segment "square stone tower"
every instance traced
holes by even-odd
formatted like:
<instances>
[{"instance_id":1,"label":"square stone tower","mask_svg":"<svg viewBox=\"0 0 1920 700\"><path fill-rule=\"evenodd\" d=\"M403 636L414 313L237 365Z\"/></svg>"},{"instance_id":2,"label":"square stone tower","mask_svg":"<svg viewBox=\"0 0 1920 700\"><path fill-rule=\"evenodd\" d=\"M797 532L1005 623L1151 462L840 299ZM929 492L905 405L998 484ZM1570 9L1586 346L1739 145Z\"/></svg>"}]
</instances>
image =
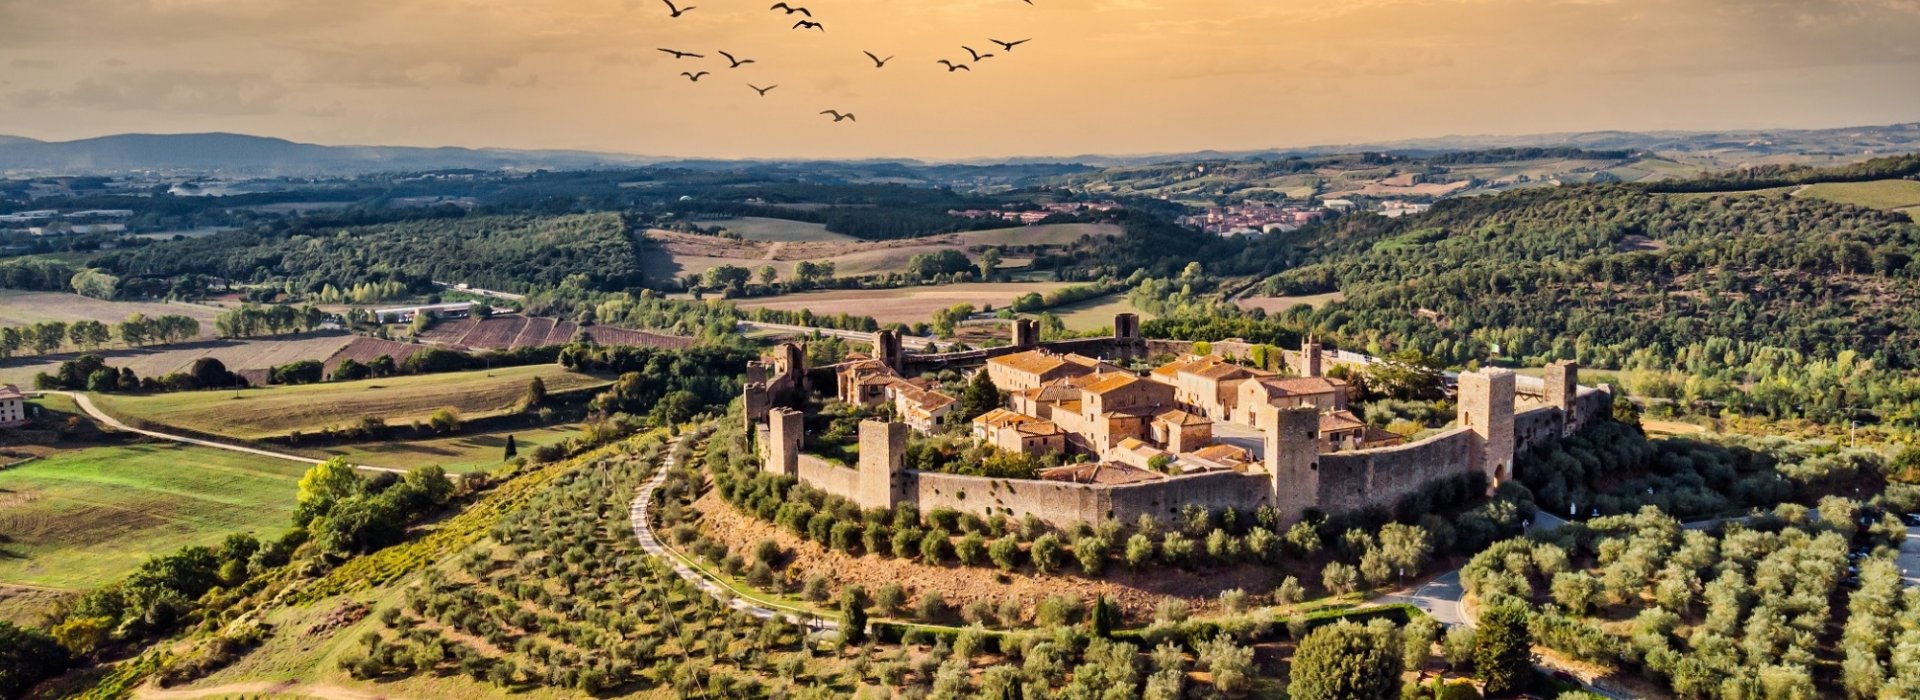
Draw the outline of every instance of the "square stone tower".
<instances>
[{"instance_id":1,"label":"square stone tower","mask_svg":"<svg viewBox=\"0 0 1920 700\"><path fill-rule=\"evenodd\" d=\"M903 345L897 331L892 329L884 329L874 334L874 358L888 367L898 371L902 369L904 361Z\"/></svg>"},{"instance_id":2,"label":"square stone tower","mask_svg":"<svg viewBox=\"0 0 1920 700\"><path fill-rule=\"evenodd\" d=\"M1489 368L1480 371L1460 374L1458 385L1458 424L1474 432L1476 445L1472 453L1474 465L1488 476L1490 489L1511 478L1516 446L1515 429L1515 406L1516 384L1515 376L1509 369Z\"/></svg>"},{"instance_id":3,"label":"square stone tower","mask_svg":"<svg viewBox=\"0 0 1920 700\"><path fill-rule=\"evenodd\" d=\"M764 470L771 473L798 477L798 457L802 450L804 438L804 413L788 408L775 408L769 412L769 435L765 452Z\"/></svg>"},{"instance_id":4,"label":"square stone tower","mask_svg":"<svg viewBox=\"0 0 1920 700\"><path fill-rule=\"evenodd\" d=\"M1575 411L1578 395L1578 366L1576 362L1563 360L1552 363L1546 367L1544 375L1544 398L1547 404L1561 410L1563 435L1570 435L1579 427Z\"/></svg>"},{"instance_id":5,"label":"square stone tower","mask_svg":"<svg viewBox=\"0 0 1920 700\"><path fill-rule=\"evenodd\" d=\"M1040 331L1038 321L1033 319L1015 319L1012 331L1012 346L1019 348L1026 348L1036 346L1040 341Z\"/></svg>"},{"instance_id":6,"label":"square stone tower","mask_svg":"<svg viewBox=\"0 0 1920 700\"><path fill-rule=\"evenodd\" d=\"M1320 456L1319 411L1312 407L1281 408L1267 404L1255 408L1261 415L1260 424L1273 426L1264 433L1264 460L1271 477L1272 503L1289 524L1303 518L1305 510L1319 506L1319 460Z\"/></svg>"},{"instance_id":7,"label":"square stone tower","mask_svg":"<svg viewBox=\"0 0 1920 700\"><path fill-rule=\"evenodd\" d=\"M1315 336L1310 335L1303 339L1297 367L1292 368L1297 375L1303 377L1318 377L1323 376L1323 361L1324 355L1322 346Z\"/></svg>"},{"instance_id":8,"label":"square stone tower","mask_svg":"<svg viewBox=\"0 0 1920 700\"><path fill-rule=\"evenodd\" d=\"M1114 333L1117 340L1128 342L1140 340L1139 320L1138 315L1133 313L1122 313L1116 315L1114 321Z\"/></svg>"},{"instance_id":9,"label":"square stone tower","mask_svg":"<svg viewBox=\"0 0 1920 700\"><path fill-rule=\"evenodd\" d=\"M860 423L856 495L856 502L862 508L891 508L912 498L906 492L906 476L904 459L910 427L903 423L867 420Z\"/></svg>"}]
</instances>

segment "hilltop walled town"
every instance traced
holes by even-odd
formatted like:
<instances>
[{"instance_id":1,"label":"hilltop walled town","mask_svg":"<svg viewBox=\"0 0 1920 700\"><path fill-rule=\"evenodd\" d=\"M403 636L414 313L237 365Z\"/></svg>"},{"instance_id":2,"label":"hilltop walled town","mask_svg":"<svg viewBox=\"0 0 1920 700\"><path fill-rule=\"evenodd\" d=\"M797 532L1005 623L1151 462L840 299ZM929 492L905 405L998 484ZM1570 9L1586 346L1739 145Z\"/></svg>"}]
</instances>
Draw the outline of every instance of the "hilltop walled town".
<instances>
[{"instance_id":1,"label":"hilltop walled town","mask_svg":"<svg viewBox=\"0 0 1920 700\"><path fill-rule=\"evenodd\" d=\"M893 330L875 333L873 352L828 367L807 368L802 347L788 343L749 369L746 420L758 440L765 468L873 509L905 504L1019 518L1029 515L1058 526L1164 515L1193 503L1213 509L1273 507L1291 521L1312 512L1339 513L1392 504L1438 481L1483 473L1490 488L1510 479L1515 452L1564 437L1609 413L1611 388L1579 387L1574 363L1555 363L1538 379L1495 368L1461 374L1454 383L1458 408L1455 426L1414 441L1369 425L1348 408L1349 383L1327 371L1334 365L1364 366L1378 359L1326 349L1311 339L1285 354L1282 372L1243 366L1227 358L1228 342L1207 348L1222 354L1198 353L1194 343L1143 339L1135 315L1120 314L1112 337L1042 342L1033 321L1015 321L1010 346L948 354L906 354ZM1041 470L1037 479L995 478L910 470L904 457L911 432L934 433L959 402L919 376L936 368L985 373L1006 401L970 422L970 436L1012 454L1065 456L1066 465ZM857 464L843 465L805 451L805 408L814 396L855 406L890 407L894 420L865 420L859 426ZM1140 373L1124 366L1153 356L1177 358Z\"/></svg>"}]
</instances>

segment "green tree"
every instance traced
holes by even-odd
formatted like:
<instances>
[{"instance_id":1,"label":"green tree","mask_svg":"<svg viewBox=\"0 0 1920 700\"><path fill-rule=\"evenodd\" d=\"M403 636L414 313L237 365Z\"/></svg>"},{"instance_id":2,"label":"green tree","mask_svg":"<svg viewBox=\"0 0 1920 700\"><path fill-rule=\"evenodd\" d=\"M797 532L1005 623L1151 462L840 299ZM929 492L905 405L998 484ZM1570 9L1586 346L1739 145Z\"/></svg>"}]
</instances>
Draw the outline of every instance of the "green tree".
<instances>
[{"instance_id":1,"label":"green tree","mask_svg":"<svg viewBox=\"0 0 1920 700\"><path fill-rule=\"evenodd\" d=\"M858 587L850 587L842 591L840 608L841 616L841 641L844 646L855 646L863 643L866 638L867 614L867 602Z\"/></svg>"},{"instance_id":2,"label":"green tree","mask_svg":"<svg viewBox=\"0 0 1920 700\"><path fill-rule=\"evenodd\" d=\"M514 459L518 454L517 444L514 435L509 434L505 442L503 461Z\"/></svg>"},{"instance_id":3,"label":"green tree","mask_svg":"<svg viewBox=\"0 0 1920 700\"><path fill-rule=\"evenodd\" d=\"M1092 636L1103 639L1110 638L1113 631L1119 624L1119 612L1103 594L1096 597L1089 619L1089 623Z\"/></svg>"},{"instance_id":4,"label":"green tree","mask_svg":"<svg viewBox=\"0 0 1920 700\"><path fill-rule=\"evenodd\" d=\"M1522 690L1531 674L1531 634L1528 626L1529 612L1519 604L1504 604L1492 607L1483 613L1474 634L1473 662L1476 677L1483 681L1489 695Z\"/></svg>"},{"instance_id":5,"label":"green tree","mask_svg":"<svg viewBox=\"0 0 1920 700\"><path fill-rule=\"evenodd\" d=\"M363 478L339 456L309 467L297 485L295 520L296 526L305 526L314 518L329 511L339 502L360 493L363 487Z\"/></svg>"},{"instance_id":6,"label":"green tree","mask_svg":"<svg viewBox=\"0 0 1920 700\"><path fill-rule=\"evenodd\" d=\"M1347 620L1316 629L1302 641L1295 655L1289 697L1295 700L1391 700L1401 693L1402 653L1390 625L1362 626Z\"/></svg>"},{"instance_id":7,"label":"green tree","mask_svg":"<svg viewBox=\"0 0 1920 700\"><path fill-rule=\"evenodd\" d=\"M988 372L983 370L975 373L961 396L959 408L959 420L970 421L1001 406L1003 398L1001 392L992 381Z\"/></svg>"},{"instance_id":8,"label":"green tree","mask_svg":"<svg viewBox=\"0 0 1920 700\"><path fill-rule=\"evenodd\" d=\"M72 656L52 636L38 630L18 626L8 621L0 620L0 697L23 697L28 690L43 680L62 674L72 663Z\"/></svg>"}]
</instances>

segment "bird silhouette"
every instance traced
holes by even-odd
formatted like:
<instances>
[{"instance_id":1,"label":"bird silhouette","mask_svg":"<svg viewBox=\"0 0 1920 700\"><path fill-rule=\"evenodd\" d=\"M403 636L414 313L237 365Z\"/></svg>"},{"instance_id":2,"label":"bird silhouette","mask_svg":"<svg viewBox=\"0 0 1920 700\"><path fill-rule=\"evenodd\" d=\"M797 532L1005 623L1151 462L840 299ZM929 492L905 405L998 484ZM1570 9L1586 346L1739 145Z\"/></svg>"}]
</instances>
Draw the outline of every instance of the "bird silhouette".
<instances>
[{"instance_id":1,"label":"bird silhouette","mask_svg":"<svg viewBox=\"0 0 1920 700\"><path fill-rule=\"evenodd\" d=\"M974 62L978 62L986 58L990 58L994 56L994 54L982 54L966 46L962 46L972 57Z\"/></svg>"},{"instance_id":2,"label":"bird silhouette","mask_svg":"<svg viewBox=\"0 0 1920 700\"><path fill-rule=\"evenodd\" d=\"M693 82L697 82L701 76L709 75L709 71L701 71L697 73L682 72L681 75L688 77Z\"/></svg>"},{"instance_id":3,"label":"bird silhouette","mask_svg":"<svg viewBox=\"0 0 1920 700\"><path fill-rule=\"evenodd\" d=\"M671 0L661 0L670 10L672 18L678 18L687 12L697 8L690 6L683 8L676 7Z\"/></svg>"},{"instance_id":4,"label":"bird silhouette","mask_svg":"<svg viewBox=\"0 0 1920 700\"><path fill-rule=\"evenodd\" d=\"M781 2L770 7L770 10L783 10L789 15L799 13L811 18L813 16L809 9L805 7L794 7L785 2Z\"/></svg>"},{"instance_id":5,"label":"bird silhouette","mask_svg":"<svg viewBox=\"0 0 1920 700\"><path fill-rule=\"evenodd\" d=\"M671 49L661 48L658 51L670 54L676 59L689 58L704 58L704 55L695 53L679 51Z\"/></svg>"},{"instance_id":6,"label":"bird silhouette","mask_svg":"<svg viewBox=\"0 0 1920 700\"><path fill-rule=\"evenodd\" d=\"M730 68L737 68L744 64L757 63L752 59L741 60L736 58L731 54L725 51L719 51L718 53L727 59L731 63Z\"/></svg>"},{"instance_id":7,"label":"bird silhouette","mask_svg":"<svg viewBox=\"0 0 1920 700\"><path fill-rule=\"evenodd\" d=\"M1004 51L1011 52L1017 46L1031 41L1033 39L1026 39L1010 42L1006 42L995 39L989 39L989 41L1002 47Z\"/></svg>"},{"instance_id":8,"label":"bird silhouette","mask_svg":"<svg viewBox=\"0 0 1920 700\"><path fill-rule=\"evenodd\" d=\"M749 87L757 92L762 98L770 91L778 87L778 85L775 85L764 88L758 87L748 83L748 87Z\"/></svg>"},{"instance_id":9,"label":"bird silhouette","mask_svg":"<svg viewBox=\"0 0 1920 700\"><path fill-rule=\"evenodd\" d=\"M834 122L837 123L843 121L857 121L854 114L850 113L843 114L835 110L828 110L820 112L821 115L830 115L834 117Z\"/></svg>"},{"instance_id":10,"label":"bird silhouette","mask_svg":"<svg viewBox=\"0 0 1920 700\"><path fill-rule=\"evenodd\" d=\"M935 62L946 66L949 73L961 70L966 70L971 73L970 67L964 64L957 64L945 59Z\"/></svg>"},{"instance_id":11,"label":"bird silhouette","mask_svg":"<svg viewBox=\"0 0 1920 700\"><path fill-rule=\"evenodd\" d=\"M863 51L869 58L875 62L877 68L884 68L887 63L895 57L890 56L885 59L881 58L869 51Z\"/></svg>"},{"instance_id":12,"label":"bird silhouette","mask_svg":"<svg viewBox=\"0 0 1920 700\"><path fill-rule=\"evenodd\" d=\"M824 26L820 23L807 20L801 20L792 27L795 29L818 29L824 32Z\"/></svg>"}]
</instances>

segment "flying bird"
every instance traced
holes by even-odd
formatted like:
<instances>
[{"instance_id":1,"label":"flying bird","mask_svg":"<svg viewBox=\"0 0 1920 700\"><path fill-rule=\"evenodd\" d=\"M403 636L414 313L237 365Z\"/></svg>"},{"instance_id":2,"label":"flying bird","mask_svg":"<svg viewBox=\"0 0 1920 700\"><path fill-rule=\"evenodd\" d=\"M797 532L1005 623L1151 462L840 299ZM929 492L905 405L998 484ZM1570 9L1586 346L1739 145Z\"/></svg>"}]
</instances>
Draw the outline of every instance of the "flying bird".
<instances>
[{"instance_id":1,"label":"flying bird","mask_svg":"<svg viewBox=\"0 0 1920 700\"><path fill-rule=\"evenodd\" d=\"M658 51L670 54L676 59L689 58L705 58L704 55L695 53L679 51L671 49L661 48Z\"/></svg>"},{"instance_id":2,"label":"flying bird","mask_svg":"<svg viewBox=\"0 0 1920 700\"><path fill-rule=\"evenodd\" d=\"M1031 41L1033 39L1026 39L1010 42L1005 42L995 39L989 39L989 41L1002 47L1004 51L1011 52L1017 46Z\"/></svg>"},{"instance_id":3,"label":"flying bird","mask_svg":"<svg viewBox=\"0 0 1920 700\"><path fill-rule=\"evenodd\" d=\"M850 113L843 114L835 110L828 110L820 112L821 115L830 115L834 117L834 122L837 123L843 121L857 121L854 114Z\"/></svg>"},{"instance_id":4,"label":"flying bird","mask_svg":"<svg viewBox=\"0 0 1920 700\"><path fill-rule=\"evenodd\" d=\"M885 59L881 58L869 51L863 51L869 58L875 62L877 68L884 68L887 63L895 57L890 56Z\"/></svg>"},{"instance_id":5,"label":"flying bird","mask_svg":"<svg viewBox=\"0 0 1920 700\"><path fill-rule=\"evenodd\" d=\"M670 9L672 18L678 18L687 12L697 8L690 6L683 8L676 7L671 0L661 0Z\"/></svg>"},{"instance_id":6,"label":"flying bird","mask_svg":"<svg viewBox=\"0 0 1920 700\"><path fill-rule=\"evenodd\" d=\"M986 58L990 58L994 56L994 54L982 54L966 46L962 46L972 57L974 62L978 62Z\"/></svg>"},{"instance_id":7,"label":"flying bird","mask_svg":"<svg viewBox=\"0 0 1920 700\"><path fill-rule=\"evenodd\" d=\"M770 7L770 10L783 10L789 15L799 13L811 18L813 16L809 9L805 7L794 7L785 2L781 2Z\"/></svg>"},{"instance_id":8,"label":"flying bird","mask_svg":"<svg viewBox=\"0 0 1920 700\"><path fill-rule=\"evenodd\" d=\"M762 98L770 91L778 87L778 85L775 85L764 88L758 87L748 83L748 87L749 87L757 92Z\"/></svg>"},{"instance_id":9,"label":"flying bird","mask_svg":"<svg viewBox=\"0 0 1920 700\"><path fill-rule=\"evenodd\" d=\"M971 72L970 68L964 64L957 64L945 59L935 62L946 66L949 73L961 70L965 70Z\"/></svg>"},{"instance_id":10,"label":"flying bird","mask_svg":"<svg viewBox=\"0 0 1920 700\"><path fill-rule=\"evenodd\" d=\"M731 63L730 68L737 68L744 64L757 63L752 59L741 60L736 58L730 53L723 51L717 52L727 59Z\"/></svg>"},{"instance_id":11,"label":"flying bird","mask_svg":"<svg viewBox=\"0 0 1920 700\"><path fill-rule=\"evenodd\" d=\"M709 75L709 71L701 71L698 73L682 72L681 75L688 77L693 82L697 82L701 76Z\"/></svg>"},{"instance_id":12,"label":"flying bird","mask_svg":"<svg viewBox=\"0 0 1920 700\"><path fill-rule=\"evenodd\" d=\"M801 20L794 25L792 29L818 29L824 32L824 26L820 23L807 20Z\"/></svg>"}]
</instances>

